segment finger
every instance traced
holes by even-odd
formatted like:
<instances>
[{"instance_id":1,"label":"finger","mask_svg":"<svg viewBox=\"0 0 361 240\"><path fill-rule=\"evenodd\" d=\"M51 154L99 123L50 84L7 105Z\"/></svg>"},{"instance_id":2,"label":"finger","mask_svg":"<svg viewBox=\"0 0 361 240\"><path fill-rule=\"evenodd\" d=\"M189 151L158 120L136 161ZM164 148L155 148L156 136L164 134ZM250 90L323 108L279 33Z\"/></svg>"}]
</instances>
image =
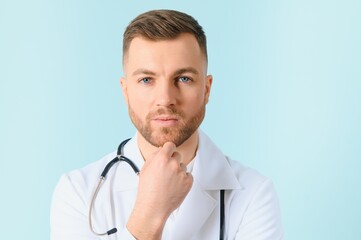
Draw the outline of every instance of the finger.
<instances>
[{"instance_id":1,"label":"finger","mask_svg":"<svg viewBox=\"0 0 361 240\"><path fill-rule=\"evenodd\" d=\"M185 163L184 165L181 161L179 164L181 168L184 172L187 172L187 167L185 165Z\"/></svg>"},{"instance_id":2,"label":"finger","mask_svg":"<svg viewBox=\"0 0 361 240\"><path fill-rule=\"evenodd\" d=\"M149 162L153 160L151 159L154 159L157 155L161 149L160 148L150 154L148 160L145 162Z\"/></svg>"},{"instance_id":3,"label":"finger","mask_svg":"<svg viewBox=\"0 0 361 240\"><path fill-rule=\"evenodd\" d=\"M189 191L190 189L193 184L193 180L194 182L193 175L191 173L187 172L185 174L186 179L185 177L187 185L189 186Z\"/></svg>"},{"instance_id":4,"label":"finger","mask_svg":"<svg viewBox=\"0 0 361 240\"><path fill-rule=\"evenodd\" d=\"M181 162L181 156L179 152L175 151L175 153L174 151L171 157L173 159L178 160L176 161Z\"/></svg>"},{"instance_id":5,"label":"finger","mask_svg":"<svg viewBox=\"0 0 361 240\"><path fill-rule=\"evenodd\" d=\"M172 142L166 142L163 146L161 150L160 151L164 154L170 158L172 156L176 149L176 145Z\"/></svg>"}]
</instances>

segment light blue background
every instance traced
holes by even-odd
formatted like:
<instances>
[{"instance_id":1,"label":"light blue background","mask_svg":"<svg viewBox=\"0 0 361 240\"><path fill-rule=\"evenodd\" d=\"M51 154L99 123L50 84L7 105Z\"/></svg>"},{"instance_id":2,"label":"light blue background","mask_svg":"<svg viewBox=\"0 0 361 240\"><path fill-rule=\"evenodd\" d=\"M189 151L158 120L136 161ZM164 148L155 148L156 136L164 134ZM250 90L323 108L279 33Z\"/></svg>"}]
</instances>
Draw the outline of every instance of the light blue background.
<instances>
[{"instance_id":1,"label":"light blue background","mask_svg":"<svg viewBox=\"0 0 361 240\"><path fill-rule=\"evenodd\" d=\"M226 154L254 168L273 179L278 192L287 239L304 240L361 239L361 13L361 1L216 1L209 3L197 1L11 1L0 0L0 120L1 200L0 211L1 239L16 239L39 240L49 238L49 210L52 191L61 174L89 163L114 150L120 141L134 134L120 90L122 33L130 20L143 11L156 8L170 8L185 11L195 17L203 25L208 37L209 60L209 72L215 76L212 93L203 128Z\"/></svg>"}]
</instances>

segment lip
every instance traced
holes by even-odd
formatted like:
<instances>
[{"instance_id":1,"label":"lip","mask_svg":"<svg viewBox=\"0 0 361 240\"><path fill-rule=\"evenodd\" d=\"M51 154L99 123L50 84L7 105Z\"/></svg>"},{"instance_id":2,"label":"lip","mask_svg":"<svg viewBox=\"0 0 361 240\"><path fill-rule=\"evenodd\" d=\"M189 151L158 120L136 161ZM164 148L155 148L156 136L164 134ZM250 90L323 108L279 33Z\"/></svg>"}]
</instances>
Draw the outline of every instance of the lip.
<instances>
[{"instance_id":1,"label":"lip","mask_svg":"<svg viewBox=\"0 0 361 240\"><path fill-rule=\"evenodd\" d=\"M160 121L178 121L178 117L174 116L166 115L163 115L155 117L154 116L153 120Z\"/></svg>"},{"instance_id":2,"label":"lip","mask_svg":"<svg viewBox=\"0 0 361 240\"><path fill-rule=\"evenodd\" d=\"M172 127L177 125L178 121L178 117L174 116L166 115L163 115L155 117L152 119L155 124L160 126L163 127Z\"/></svg>"}]
</instances>

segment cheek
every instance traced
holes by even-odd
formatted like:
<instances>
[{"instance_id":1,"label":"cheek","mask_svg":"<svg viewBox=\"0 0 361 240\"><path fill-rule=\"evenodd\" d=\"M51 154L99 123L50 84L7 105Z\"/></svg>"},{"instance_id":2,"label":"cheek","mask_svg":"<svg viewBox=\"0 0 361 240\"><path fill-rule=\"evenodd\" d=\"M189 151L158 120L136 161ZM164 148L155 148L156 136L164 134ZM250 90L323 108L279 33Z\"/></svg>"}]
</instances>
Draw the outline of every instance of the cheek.
<instances>
[{"instance_id":1,"label":"cheek","mask_svg":"<svg viewBox=\"0 0 361 240\"><path fill-rule=\"evenodd\" d=\"M196 94L193 96L192 97L188 96L186 102L187 102L186 105L188 106L185 110L186 112L194 114L195 113L199 111L200 107L204 105L206 100L205 97L205 95L201 92L198 94Z\"/></svg>"},{"instance_id":2,"label":"cheek","mask_svg":"<svg viewBox=\"0 0 361 240\"><path fill-rule=\"evenodd\" d=\"M139 103L145 100L147 96L142 90L141 88L137 88L135 85L131 84L129 84L128 89L128 97L131 102L135 103Z\"/></svg>"},{"instance_id":3,"label":"cheek","mask_svg":"<svg viewBox=\"0 0 361 240\"><path fill-rule=\"evenodd\" d=\"M130 108L132 108L133 112L135 112L139 117L144 116L148 113L149 109L149 108L146 103L147 102L143 95L138 94L134 94L132 95L128 95L128 103Z\"/></svg>"},{"instance_id":4,"label":"cheek","mask_svg":"<svg viewBox=\"0 0 361 240\"><path fill-rule=\"evenodd\" d=\"M200 91L199 89L196 99L198 105L203 105L206 100L206 92L204 88L203 87Z\"/></svg>"},{"instance_id":5,"label":"cheek","mask_svg":"<svg viewBox=\"0 0 361 240\"><path fill-rule=\"evenodd\" d=\"M129 97L134 99L134 101L141 102L148 102L151 98L152 95L154 91L150 88L145 87L135 83L131 83L129 87L128 88L128 93Z\"/></svg>"}]
</instances>

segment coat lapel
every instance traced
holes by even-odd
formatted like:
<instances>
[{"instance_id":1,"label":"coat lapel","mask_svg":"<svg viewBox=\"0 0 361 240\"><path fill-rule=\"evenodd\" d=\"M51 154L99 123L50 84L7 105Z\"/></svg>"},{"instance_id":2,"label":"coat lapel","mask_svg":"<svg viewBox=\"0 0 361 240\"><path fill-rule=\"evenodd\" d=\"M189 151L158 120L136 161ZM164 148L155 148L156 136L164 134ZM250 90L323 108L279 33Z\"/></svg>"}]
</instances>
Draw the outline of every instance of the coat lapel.
<instances>
[{"instance_id":1,"label":"coat lapel","mask_svg":"<svg viewBox=\"0 0 361 240\"><path fill-rule=\"evenodd\" d=\"M194 164L192 173L194 180L192 188L182 204L179 208L172 228L170 235L172 240L197 239L211 239L210 236L218 236L219 226L219 189L241 189L243 188L236 177L227 159L223 154L203 132L199 129L199 143L197 152L194 160ZM138 184L138 177L126 163L120 163L117 167L113 185L117 194L118 201L125 199L130 200L123 203L123 208L132 204L128 201L134 201L136 196L136 191ZM144 163L144 161L137 144L137 138L135 137L125 145L125 155L133 161L141 169ZM130 212L123 215L125 221Z\"/></svg>"},{"instance_id":2,"label":"coat lapel","mask_svg":"<svg viewBox=\"0 0 361 240\"><path fill-rule=\"evenodd\" d=\"M193 184L192 189L189 193L184 201L180 207L172 230L172 235L171 239L178 240L191 239L194 234L197 233L207 220L217 206L217 200L204 191L197 181L195 180Z\"/></svg>"},{"instance_id":3,"label":"coat lapel","mask_svg":"<svg viewBox=\"0 0 361 240\"><path fill-rule=\"evenodd\" d=\"M203 132L199 129L199 146L194 161L194 165L192 173L194 182L191 190L178 210L178 214L175 220L174 227L172 231L172 239L176 240L197 238L202 236L202 239L211 239L210 236L218 236L219 232L219 208L219 190L224 189L243 189L240 184L226 158L223 154ZM209 228L204 226L212 226Z\"/></svg>"},{"instance_id":4,"label":"coat lapel","mask_svg":"<svg viewBox=\"0 0 361 240\"><path fill-rule=\"evenodd\" d=\"M231 167L226 157L208 137L199 129L199 144L197 153L192 174L200 183L204 190L237 189L243 189L239 182L235 175L234 171Z\"/></svg>"}]
</instances>

